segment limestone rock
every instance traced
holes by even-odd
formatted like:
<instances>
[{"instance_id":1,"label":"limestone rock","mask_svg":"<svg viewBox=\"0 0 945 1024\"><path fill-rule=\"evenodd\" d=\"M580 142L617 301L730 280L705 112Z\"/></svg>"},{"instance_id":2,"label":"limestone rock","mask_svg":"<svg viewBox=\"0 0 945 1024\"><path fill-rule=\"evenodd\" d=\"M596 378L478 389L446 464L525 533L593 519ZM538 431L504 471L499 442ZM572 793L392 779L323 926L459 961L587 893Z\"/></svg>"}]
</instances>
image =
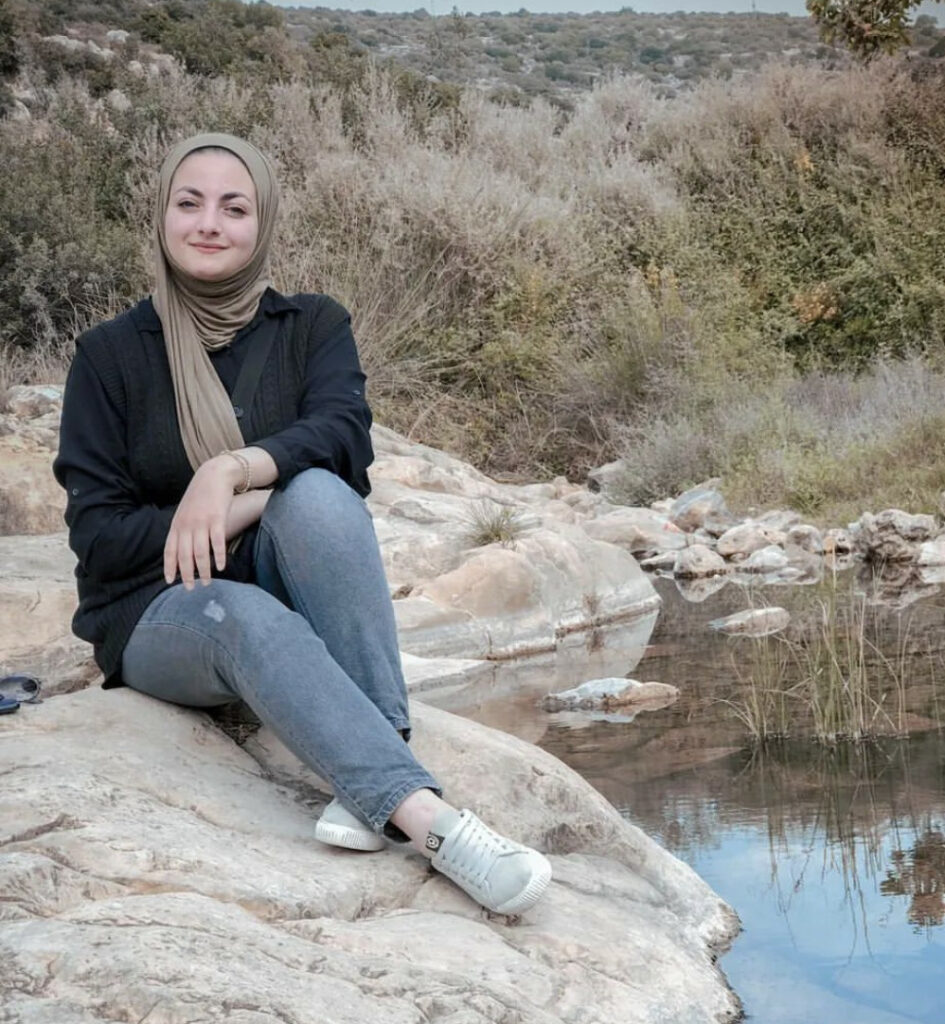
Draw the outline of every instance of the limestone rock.
<instances>
[{"instance_id":1,"label":"limestone rock","mask_svg":"<svg viewBox=\"0 0 945 1024\"><path fill-rule=\"evenodd\" d=\"M64 533L47 536L23 537L0 537L0 565L4 566L0 580L0 664L5 672L17 670L32 671L52 681L50 674L70 671L92 652L88 645L73 639L70 628L71 618L76 605L75 579L73 574L74 558L66 543Z\"/></svg>"},{"instance_id":2,"label":"limestone rock","mask_svg":"<svg viewBox=\"0 0 945 1024\"><path fill-rule=\"evenodd\" d=\"M95 1020L142 1020L150 1015L170 1024L193 1020L306 1022L320 1020L409 1024L433 1017L482 1024L506 1018L543 1024L653 1024L670 1019L703 1024L736 1018L738 1007L713 958L737 928L733 915L693 872L627 822L603 798L556 759L525 743L432 709L415 707L415 748L458 803L482 808L497 828L548 851L556 875L547 895L519 921L484 913L416 853L397 845L365 857L322 846L311 837L315 813L328 797L299 775L280 780L217 729L205 714L152 700L130 690L90 690L23 707L4 727L6 776L0 881L4 896L0 954L16 985L5 992L4 1012L23 1024L75 1024Z\"/></svg>"},{"instance_id":3,"label":"limestone rock","mask_svg":"<svg viewBox=\"0 0 945 1024\"><path fill-rule=\"evenodd\" d=\"M677 550L687 545L687 538L669 518L646 508L621 507L583 523L584 532L595 539L620 546L635 555L650 556L660 551Z\"/></svg>"},{"instance_id":4,"label":"limestone rock","mask_svg":"<svg viewBox=\"0 0 945 1024\"><path fill-rule=\"evenodd\" d=\"M713 576L699 577L677 577L674 582L678 592L688 603L701 603L709 599L725 587L732 578L728 575L718 574Z\"/></svg>"},{"instance_id":5,"label":"limestone rock","mask_svg":"<svg viewBox=\"0 0 945 1024\"><path fill-rule=\"evenodd\" d=\"M769 573L786 569L790 563L788 557L780 547L771 545L755 551L738 567L744 571L755 573Z\"/></svg>"},{"instance_id":6,"label":"limestone rock","mask_svg":"<svg viewBox=\"0 0 945 1024\"><path fill-rule=\"evenodd\" d=\"M737 525L729 529L718 538L716 549L723 557L738 561L745 559L755 551L776 542L774 538L776 532L758 523L750 522Z\"/></svg>"},{"instance_id":7,"label":"limestone rock","mask_svg":"<svg viewBox=\"0 0 945 1024\"><path fill-rule=\"evenodd\" d=\"M678 552L674 572L677 577L701 577L710 576L727 572L728 568L721 556L704 545L697 544L684 548Z\"/></svg>"},{"instance_id":8,"label":"limestone rock","mask_svg":"<svg viewBox=\"0 0 945 1024\"><path fill-rule=\"evenodd\" d=\"M612 493L615 487L626 477L627 471L626 461L622 460L617 460L591 470L587 476L587 487L594 492Z\"/></svg>"},{"instance_id":9,"label":"limestone rock","mask_svg":"<svg viewBox=\"0 0 945 1024\"><path fill-rule=\"evenodd\" d=\"M631 556L615 547L590 540L583 531L562 525L555 530L534 530L517 540L513 549L494 545L469 553L455 570L416 585L409 599L422 599L467 615L473 629L464 635L453 629L448 635L418 628L411 629L398 617L402 647L418 655L440 654L464 657L504 656L553 648L556 635L592 624L587 599L593 597L594 616L610 616L631 608L641 613L659 604L649 580ZM485 647L479 637L475 630L485 630Z\"/></svg>"},{"instance_id":10,"label":"limestone rock","mask_svg":"<svg viewBox=\"0 0 945 1024\"><path fill-rule=\"evenodd\" d=\"M930 515L912 515L898 509L888 509L876 514L866 513L859 519L860 533L860 542L867 558L878 561L896 562L913 560L917 554L917 545L932 538L937 531L935 519Z\"/></svg>"},{"instance_id":11,"label":"limestone rock","mask_svg":"<svg viewBox=\"0 0 945 1024\"><path fill-rule=\"evenodd\" d=\"M640 567L647 571L656 571L660 570L673 571L675 567L677 556L677 551L673 550L667 550L640 561Z\"/></svg>"},{"instance_id":12,"label":"limestone rock","mask_svg":"<svg viewBox=\"0 0 945 1024\"><path fill-rule=\"evenodd\" d=\"M122 45L128 41L130 35L128 31L117 29L107 31L106 36L106 40L111 43Z\"/></svg>"},{"instance_id":13,"label":"limestone rock","mask_svg":"<svg viewBox=\"0 0 945 1024\"><path fill-rule=\"evenodd\" d=\"M700 527L706 527L714 521L728 521L730 517L724 498L715 488L720 480L713 479L688 490L675 499L670 512L670 517L677 527L686 532L691 532Z\"/></svg>"},{"instance_id":14,"label":"limestone rock","mask_svg":"<svg viewBox=\"0 0 945 1024\"><path fill-rule=\"evenodd\" d=\"M830 528L823 534L823 548L825 554L834 555L843 555L851 553L854 549L854 541L850 531L842 528Z\"/></svg>"},{"instance_id":15,"label":"limestone rock","mask_svg":"<svg viewBox=\"0 0 945 1024\"><path fill-rule=\"evenodd\" d=\"M625 678L606 678L586 682L572 689L546 695L541 703L544 710L553 711L583 709L609 709L643 703L657 703L662 707L678 698L678 688L659 682L642 682Z\"/></svg>"},{"instance_id":16,"label":"limestone rock","mask_svg":"<svg viewBox=\"0 0 945 1024\"><path fill-rule=\"evenodd\" d=\"M820 530L811 525L795 524L790 527L787 532L787 542L811 554L822 554L824 550L824 541Z\"/></svg>"},{"instance_id":17,"label":"limestone rock","mask_svg":"<svg viewBox=\"0 0 945 1024\"><path fill-rule=\"evenodd\" d=\"M790 613L781 607L764 607L766 608L751 609L709 622L710 627L725 633L759 637L769 635L782 630L790 623Z\"/></svg>"},{"instance_id":18,"label":"limestone rock","mask_svg":"<svg viewBox=\"0 0 945 1024\"><path fill-rule=\"evenodd\" d=\"M945 536L941 536L932 540L922 543L919 548L917 559L917 564L921 566L945 566Z\"/></svg>"},{"instance_id":19,"label":"limestone rock","mask_svg":"<svg viewBox=\"0 0 945 1024\"><path fill-rule=\"evenodd\" d=\"M11 121L24 123L31 120L32 116L28 106L19 99L14 99L5 116Z\"/></svg>"}]
</instances>

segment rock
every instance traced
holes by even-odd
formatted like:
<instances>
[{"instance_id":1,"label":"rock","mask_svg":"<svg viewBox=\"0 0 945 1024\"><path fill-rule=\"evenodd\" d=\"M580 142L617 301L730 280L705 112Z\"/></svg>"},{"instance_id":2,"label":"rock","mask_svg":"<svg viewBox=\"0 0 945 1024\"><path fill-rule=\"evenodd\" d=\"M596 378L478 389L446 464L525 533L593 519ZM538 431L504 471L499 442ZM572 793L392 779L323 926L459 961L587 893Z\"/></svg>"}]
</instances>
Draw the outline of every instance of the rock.
<instances>
[{"instance_id":1,"label":"rock","mask_svg":"<svg viewBox=\"0 0 945 1024\"><path fill-rule=\"evenodd\" d=\"M582 527L586 533L597 540L611 544L618 545L633 554L648 557L660 551L680 549L686 545L687 539L674 523L666 517L647 508L621 507L585 522Z\"/></svg>"},{"instance_id":2,"label":"rock","mask_svg":"<svg viewBox=\"0 0 945 1024\"><path fill-rule=\"evenodd\" d=\"M21 421L32 420L50 413L61 414L62 402L62 387L55 385L16 385L8 388L3 404L7 412Z\"/></svg>"},{"instance_id":3,"label":"rock","mask_svg":"<svg viewBox=\"0 0 945 1024\"><path fill-rule=\"evenodd\" d=\"M408 691L412 695L446 687L471 683L490 675L494 669L494 663L478 659L421 658L402 651L401 662Z\"/></svg>"},{"instance_id":4,"label":"rock","mask_svg":"<svg viewBox=\"0 0 945 1024\"><path fill-rule=\"evenodd\" d=\"M792 527L802 522L800 514L792 510L772 510L764 513L756 517L755 522L759 525L785 534Z\"/></svg>"},{"instance_id":5,"label":"rock","mask_svg":"<svg viewBox=\"0 0 945 1024\"><path fill-rule=\"evenodd\" d=\"M812 525L798 524L791 526L787 532L787 542L792 545L806 552L819 555L824 552L824 544L822 532Z\"/></svg>"},{"instance_id":6,"label":"rock","mask_svg":"<svg viewBox=\"0 0 945 1024\"><path fill-rule=\"evenodd\" d=\"M858 541L865 551L865 557L871 560L892 562L913 560L917 553L917 545L932 538L938 530L934 517L930 515L912 515L898 509L887 509L875 515L866 512L859 520L860 534Z\"/></svg>"},{"instance_id":7,"label":"rock","mask_svg":"<svg viewBox=\"0 0 945 1024\"><path fill-rule=\"evenodd\" d=\"M717 576L686 577L682 576L675 578L676 588L682 598L692 604L700 604L719 592L727 585L731 577L719 575Z\"/></svg>"},{"instance_id":8,"label":"rock","mask_svg":"<svg viewBox=\"0 0 945 1024\"><path fill-rule=\"evenodd\" d=\"M631 556L618 548L589 539L582 530L561 524L554 530L538 529L516 540L514 548L494 545L467 553L458 568L416 586L408 600L425 599L442 608L450 608L469 617L462 632L451 625L448 630L406 629L403 619L398 615L402 647L423 657L432 654L474 658L503 656L552 649L560 633L591 626L595 619L632 611L638 615L657 606L659 600L646 576ZM395 608L398 612L406 602L398 601ZM588 597L593 598L593 613L589 609Z\"/></svg>"},{"instance_id":9,"label":"rock","mask_svg":"<svg viewBox=\"0 0 945 1024\"><path fill-rule=\"evenodd\" d=\"M678 552L674 569L676 577L705 577L727 572L728 568L721 556L704 545L696 544L685 548Z\"/></svg>"},{"instance_id":10,"label":"rock","mask_svg":"<svg viewBox=\"0 0 945 1024\"><path fill-rule=\"evenodd\" d=\"M836 555L850 554L854 549L854 540L849 530L841 528L830 528L823 535L823 549L825 554Z\"/></svg>"},{"instance_id":11,"label":"rock","mask_svg":"<svg viewBox=\"0 0 945 1024\"><path fill-rule=\"evenodd\" d=\"M6 112L5 117L11 121L23 123L31 120L32 116L28 107L20 99L14 99L12 103Z\"/></svg>"},{"instance_id":12,"label":"rock","mask_svg":"<svg viewBox=\"0 0 945 1024\"><path fill-rule=\"evenodd\" d=\"M141 77L145 75L146 71L144 65L138 60L130 60L126 66L128 71L136 77Z\"/></svg>"},{"instance_id":13,"label":"rock","mask_svg":"<svg viewBox=\"0 0 945 1024\"><path fill-rule=\"evenodd\" d=\"M106 34L106 41L120 45L124 45L128 40L131 34L127 31L118 29L108 30Z\"/></svg>"},{"instance_id":14,"label":"rock","mask_svg":"<svg viewBox=\"0 0 945 1024\"><path fill-rule=\"evenodd\" d=\"M674 500L669 516L677 527L686 532L691 532L701 527L705 527L714 520L729 520L730 516L723 497L715 488L719 480L713 479L688 490Z\"/></svg>"},{"instance_id":15,"label":"rock","mask_svg":"<svg viewBox=\"0 0 945 1024\"><path fill-rule=\"evenodd\" d=\"M586 682L574 688L545 696L540 705L547 711L571 710L580 709L586 710L599 709L607 710L645 702L659 702L661 707L677 699L679 692L676 687L658 682L644 682L623 678L607 678Z\"/></svg>"},{"instance_id":16,"label":"rock","mask_svg":"<svg viewBox=\"0 0 945 1024\"><path fill-rule=\"evenodd\" d=\"M741 570L754 573L768 573L786 569L789 564L789 559L782 549L773 544L755 551L739 566Z\"/></svg>"},{"instance_id":17,"label":"rock","mask_svg":"<svg viewBox=\"0 0 945 1024\"><path fill-rule=\"evenodd\" d=\"M315 813L328 794L312 787L305 771L266 762L264 746L252 742L260 761L227 737L201 712L175 707L124 689L84 691L23 708L4 724L5 806L0 884L5 906L0 946L6 970L18 983L5 992L5 1015L24 1024L74 1024L95 1019L142 1020L156 1012L167 1024L189 1020L378 1021L407 1024L433 1018L480 1024L503 1019L542 1024L580 1024L593 1020L648 1024L669 1020L708 1024L737 1017L738 1005L714 960L738 927L733 914L691 870L643 834L562 763L530 745L430 708L414 706L415 748L458 803L479 808L498 829L548 851L556 875L547 894L521 921L487 914L429 866L423 855L397 845L367 857L319 845L311 836Z\"/></svg>"},{"instance_id":18,"label":"rock","mask_svg":"<svg viewBox=\"0 0 945 1024\"><path fill-rule=\"evenodd\" d=\"M729 529L718 538L716 549L721 556L740 562L755 551L775 543L777 532L758 523L750 522L737 525Z\"/></svg>"},{"instance_id":19,"label":"rock","mask_svg":"<svg viewBox=\"0 0 945 1024\"><path fill-rule=\"evenodd\" d=\"M644 570L649 571L664 570L673 571L675 567L677 556L676 550L670 550L659 553L641 561L640 565Z\"/></svg>"},{"instance_id":20,"label":"rock","mask_svg":"<svg viewBox=\"0 0 945 1024\"><path fill-rule=\"evenodd\" d=\"M784 629L790 621L790 615L785 609L778 607L764 607L766 608L751 609L709 622L711 628L726 633L759 637L769 635Z\"/></svg>"},{"instance_id":21,"label":"rock","mask_svg":"<svg viewBox=\"0 0 945 1024\"><path fill-rule=\"evenodd\" d=\"M708 530L701 526L688 536L690 543L696 543L701 544L712 549L716 549L718 538Z\"/></svg>"},{"instance_id":22,"label":"rock","mask_svg":"<svg viewBox=\"0 0 945 1024\"><path fill-rule=\"evenodd\" d=\"M673 506L673 499L659 499L659 500L652 502L649 507L654 511L662 515L668 516Z\"/></svg>"},{"instance_id":23,"label":"rock","mask_svg":"<svg viewBox=\"0 0 945 1024\"><path fill-rule=\"evenodd\" d=\"M920 545L916 561L919 566L945 566L945 536L939 536L933 540L927 541Z\"/></svg>"},{"instance_id":24,"label":"rock","mask_svg":"<svg viewBox=\"0 0 945 1024\"><path fill-rule=\"evenodd\" d=\"M0 669L3 673L27 671L40 676L50 692L62 689L74 689L77 681L95 678L98 671L90 666L91 646L72 636L70 625L76 602L74 567L75 559L66 542L66 534L61 533L43 537L0 537L0 565L4 566L0 580Z\"/></svg>"},{"instance_id":25,"label":"rock","mask_svg":"<svg viewBox=\"0 0 945 1024\"><path fill-rule=\"evenodd\" d=\"M617 460L591 470L587 476L587 488L596 493L601 492L605 494L611 494L618 488L627 475L627 468L625 460Z\"/></svg>"}]
</instances>

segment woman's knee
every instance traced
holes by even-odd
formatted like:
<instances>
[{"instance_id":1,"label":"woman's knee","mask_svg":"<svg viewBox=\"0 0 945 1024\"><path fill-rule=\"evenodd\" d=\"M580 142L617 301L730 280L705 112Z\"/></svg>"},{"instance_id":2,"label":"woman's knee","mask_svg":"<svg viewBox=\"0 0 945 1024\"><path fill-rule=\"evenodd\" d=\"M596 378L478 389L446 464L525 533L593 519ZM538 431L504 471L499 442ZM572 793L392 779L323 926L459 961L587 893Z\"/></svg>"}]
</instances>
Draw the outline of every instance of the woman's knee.
<instances>
[{"instance_id":1,"label":"woman's knee","mask_svg":"<svg viewBox=\"0 0 945 1024\"><path fill-rule=\"evenodd\" d=\"M372 520L364 500L336 474L322 468L310 468L296 475L282 491L276 491L269 500L262 522L269 528L277 531L284 527L296 530L301 523L320 534L361 528Z\"/></svg>"}]
</instances>

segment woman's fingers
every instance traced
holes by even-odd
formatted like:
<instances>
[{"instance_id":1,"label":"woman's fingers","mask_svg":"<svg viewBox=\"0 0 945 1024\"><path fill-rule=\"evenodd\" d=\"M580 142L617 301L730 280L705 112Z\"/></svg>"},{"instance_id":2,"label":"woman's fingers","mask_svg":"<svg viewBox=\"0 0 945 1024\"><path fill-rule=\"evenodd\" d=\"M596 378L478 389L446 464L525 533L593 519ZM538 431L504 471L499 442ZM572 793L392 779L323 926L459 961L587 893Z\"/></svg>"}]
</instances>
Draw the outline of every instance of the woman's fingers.
<instances>
[{"instance_id":1,"label":"woman's fingers","mask_svg":"<svg viewBox=\"0 0 945 1024\"><path fill-rule=\"evenodd\" d=\"M210 547L210 536L205 530L200 530L193 533L192 542L193 558L197 574L204 585L208 585L211 580Z\"/></svg>"},{"instance_id":2,"label":"woman's fingers","mask_svg":"<svg viewBox=\"0 0 945 1024\"><path fill-rule=\"evenodd\" d=\"M171 584L175 581L177 575L178 561L178 531L172 523L166 542L164 552L164 576L166 583Z\"/></svg>"},{"instance_id":3,"label":"woman's fingers","mask_svg":"<svg viewBox=\"0 0 945 1024\"><path fill-rule=\"evenodd\" d=\"M192 534L188 531L182 531L178 537L178 549L177 562L182 582L187 590L193 589L194 583L194 555Z\"/></svg>"},{"instance_id":4,"label":"woman's fingers","mask_svg":"<svg viewBox=\"0 0 945 1024\"><path fill-rule=\"evenodd\" d=\"M217 570L222 572L225 567L226 559L226 539L224 522L219 522L215 527L211 529L210 538Z\"/></svg>"}]
</instances>

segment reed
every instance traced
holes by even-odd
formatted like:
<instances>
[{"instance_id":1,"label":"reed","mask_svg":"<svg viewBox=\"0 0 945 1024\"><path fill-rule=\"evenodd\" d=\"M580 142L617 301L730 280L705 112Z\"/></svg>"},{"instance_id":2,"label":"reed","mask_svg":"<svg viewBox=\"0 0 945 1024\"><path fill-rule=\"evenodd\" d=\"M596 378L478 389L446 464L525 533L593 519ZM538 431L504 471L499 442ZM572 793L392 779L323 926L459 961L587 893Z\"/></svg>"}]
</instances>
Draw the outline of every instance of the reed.
<instances>
[{"instance_id":1,"label":"reed","mask_svg":"<svg viewBox=\"0 0 945 1024\"><path fill-rule=\"evenodd\" d=\"M749 656L745 658L745 639L739 639L740 664L733 650L733 667L740 689L738 696L724 701L743 725L752 744L761 745L787 738L811 738L823 744L866 741L881 736L904 736L909 730L908 694L920 676L931 684L933 711L938 721L938 697L941 662L929 648L920 658L915 651L908 612L887 612L870 603L867 594L851 586L847 588L832 577L826 583L808 619L786 636L771 636L753 640ZM892 635L883 642L883 629L888 614L896 615Z\"/></svg>"}]
</instances>

